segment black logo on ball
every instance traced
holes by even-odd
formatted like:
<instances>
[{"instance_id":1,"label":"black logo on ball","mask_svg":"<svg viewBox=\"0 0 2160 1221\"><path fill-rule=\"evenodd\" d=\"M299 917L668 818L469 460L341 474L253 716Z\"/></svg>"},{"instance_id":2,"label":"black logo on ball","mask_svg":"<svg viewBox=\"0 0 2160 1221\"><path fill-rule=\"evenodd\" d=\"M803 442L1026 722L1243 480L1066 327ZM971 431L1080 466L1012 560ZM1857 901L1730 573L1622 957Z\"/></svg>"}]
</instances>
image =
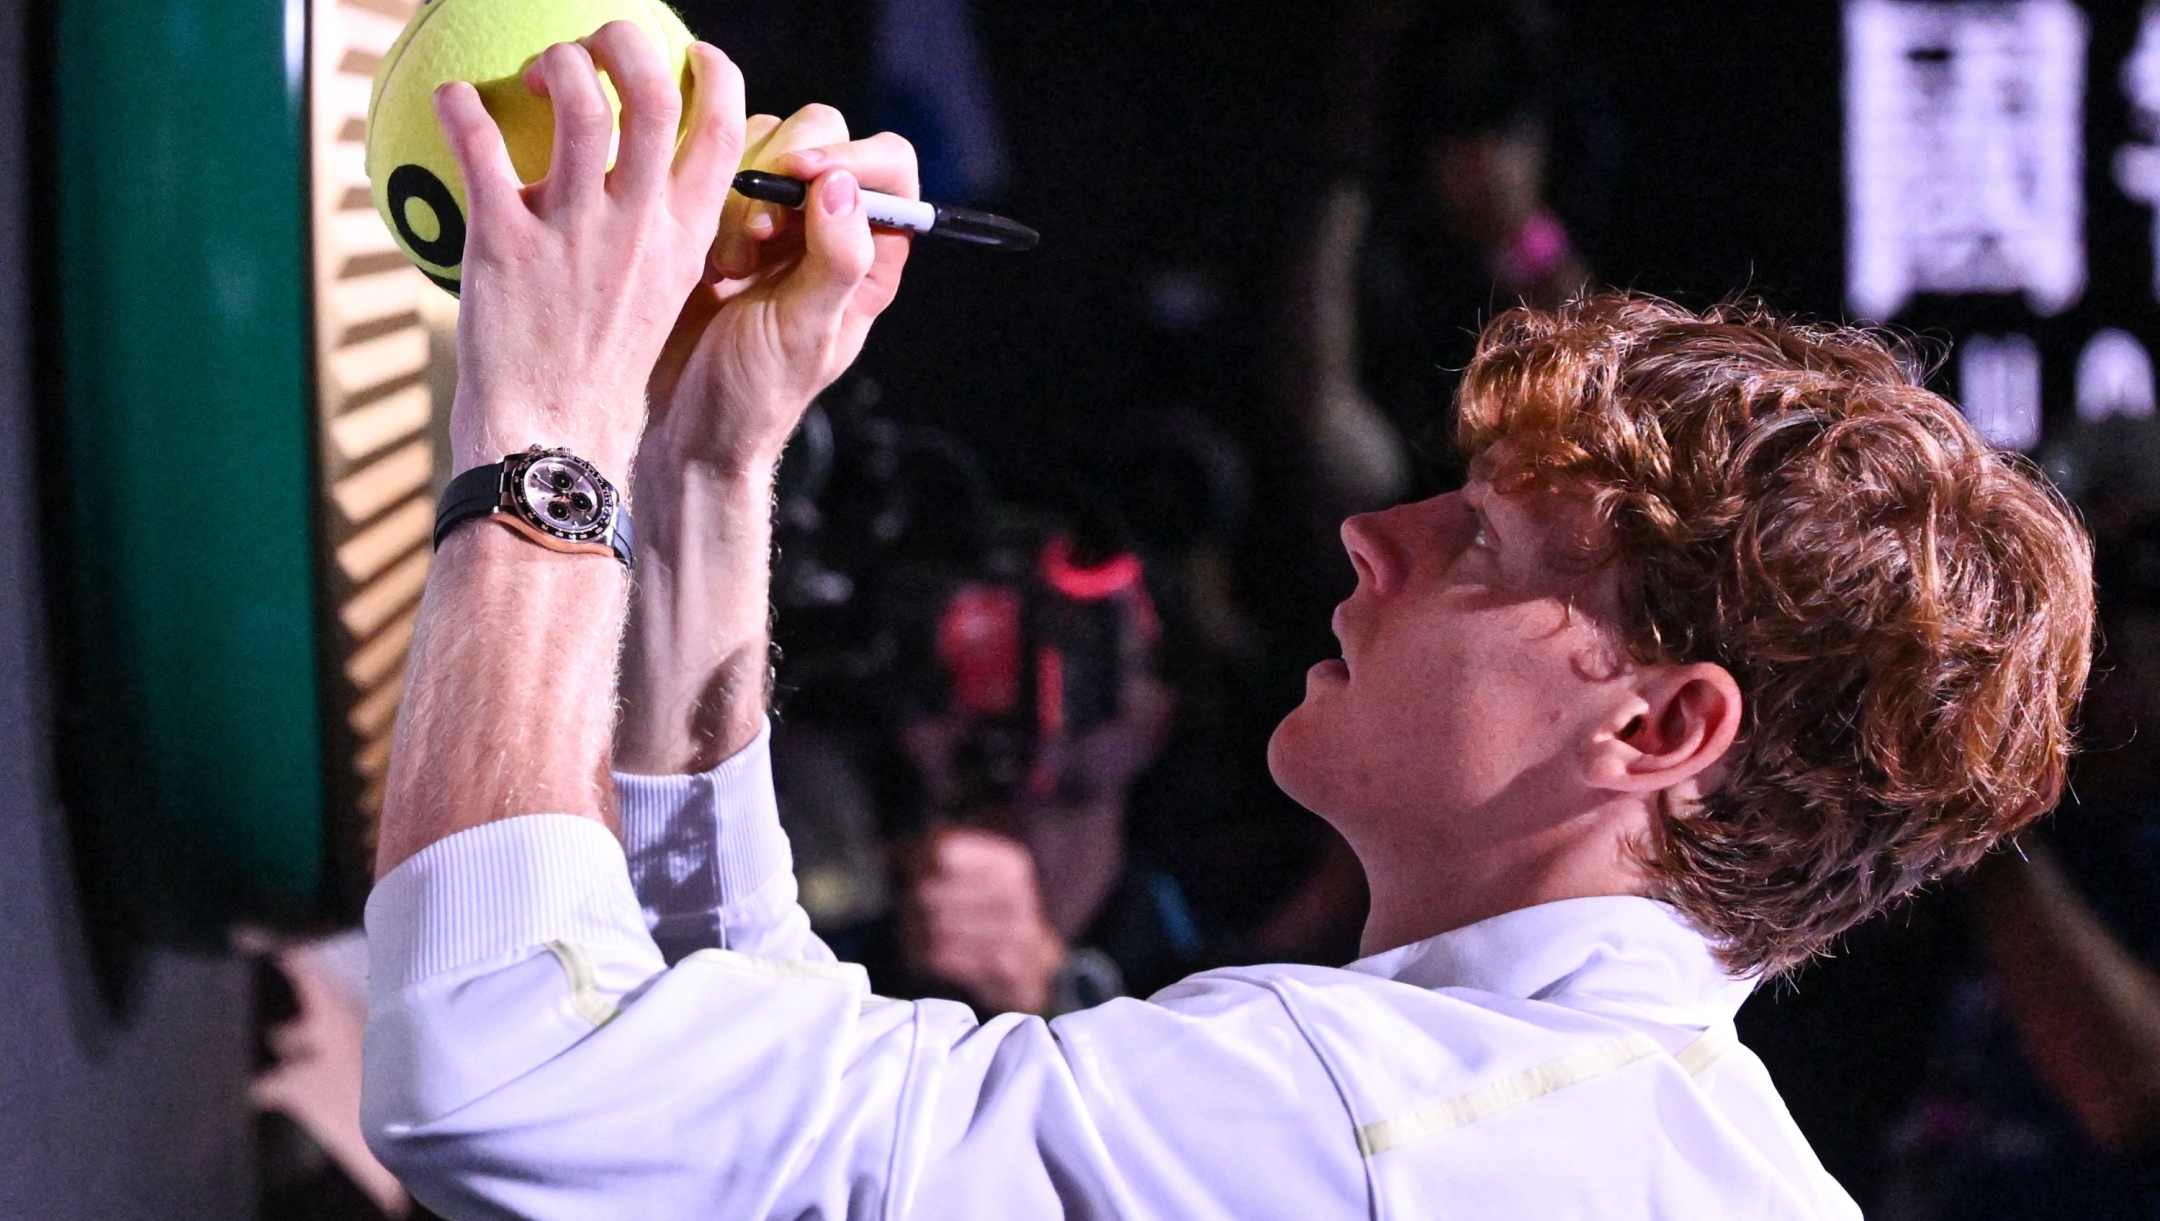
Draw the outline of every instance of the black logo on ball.
<instances>
[{"instance_id":1,"label":"black logo on ball","mask_svg":"<svg viewBox=\"0 0 2160 1221\"><path fill-rule=\"evenodd\" d=\"M450 190L436 175L420 165L406 164L396 167L390 174L387 186L389 212L399 235L413 253L425 260L443 266L454 266L461 263L466 234L465 221ZM406 214L407 203L416 199L430 208L438 220L439 232L432 240L424 239L413 230Z\"/></svg>"}]
</instances>

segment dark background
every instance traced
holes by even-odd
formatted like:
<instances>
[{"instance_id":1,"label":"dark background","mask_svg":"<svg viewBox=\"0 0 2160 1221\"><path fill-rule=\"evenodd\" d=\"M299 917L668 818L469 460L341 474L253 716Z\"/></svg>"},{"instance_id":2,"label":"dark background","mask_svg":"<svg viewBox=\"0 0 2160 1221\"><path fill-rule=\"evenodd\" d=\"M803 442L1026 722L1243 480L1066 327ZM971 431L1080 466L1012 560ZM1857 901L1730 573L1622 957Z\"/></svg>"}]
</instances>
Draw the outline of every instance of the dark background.
<instances>
[{"instance_id":1,"label":"dark background","mask_svg":"<svg viewBox=\"0 0 2160 1221\"><path fill-rule=\"evenodd\" d=\"M1176 5L1085 1L1051 6L982 2L976 12L1014 171L996 205L1045 232L1043 248L1021 261L926 248L911 264L905 295L873 336L866 363L909 408L1030 453L1077 443L1133 407L1193 393L1226 412L1257 395L1252 382L1282 306L1282 276L1323 186L1350 155L1336 123L1344 6L1288 0L1259 6L1215 0ZM1835 316L1842 291L1839 18L1835 4L1617 3L1554 6L1572 64L1604 99L1621 139L1609 217L1586 251L1602 280L1704 301L1746 288L1790 309ZM687 3L687 20L744 63L754 107L783 113L807 101L856 102L867 42L865 5L825 0ZM1199 273L1221 307L1165 371L1144 312L1150 282L1166 272ZM2131 215L2127 233L2143 246L2140 220Z\"/></svg>"}]
</instances>

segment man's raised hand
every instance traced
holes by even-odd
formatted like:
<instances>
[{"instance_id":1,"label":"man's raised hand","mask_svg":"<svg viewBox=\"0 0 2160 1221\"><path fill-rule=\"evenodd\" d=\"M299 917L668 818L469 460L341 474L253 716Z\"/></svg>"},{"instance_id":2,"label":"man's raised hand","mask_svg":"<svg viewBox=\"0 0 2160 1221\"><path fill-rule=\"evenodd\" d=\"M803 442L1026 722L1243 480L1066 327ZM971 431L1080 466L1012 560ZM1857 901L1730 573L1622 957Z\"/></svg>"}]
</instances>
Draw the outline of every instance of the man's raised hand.
<instances>
[{"instance_id":1,"label":"man's raised hand","mask_svg":"<svg viewBox=\"0 0 2160 1221\"><path fill-rule=\"evenodd\" d=\"M462 276L459 387L450 422L455 468L483 465L534 443L568 445L623 486L645 422L645 384L687 296L697 286L746 140L741 72L716 47L697 42L687 52L692 91L686 120L681 87L646 34L632 23L617 20L580 42L553 45L527 69L526 84L552 102L556 129L548 174L528 187L519 183L499 130L472 85L456 81L437 90L434 103L465 179L470 215ZM622 103L620 140L612 170L608 166L613 116L597 75L606 70Z\"/></svg>"},{"instance_id":2,"label":"man's raised hand","mask_svg":"<svg viewBox=\"0 0 2160 1221\"><path fill-rule=\"evenodd\" d=\"M650 381L650 420L638 462L639 570L621 676L616 765L625 771L659 774L706 770L751 743L763 721L769 672L768 601L772 481L780 454L808 402L854 360L872 322L893 298L908 250L907 236L870 230L860 195L863 187L911 197L917 194L914 150L895 135L850 142L838 112L812 105L784 122L766 115L749 119L746 166L802 177L814 183L805 210L797 215L729 196L715 244L699 254L707 275L690 290Z\"/></svg>"},{"instance_id":3,"label":"man's raised hand","mask_svg":"<svg viewBox=\"0 0 2160 1221\"><path fill-rule=\"evenodd\" d=\"M645 420L644 385L686 295L697 284L744 139L741 75L717 50L699 43L688 52L693 92L686 126L679 84L637 26L614 22L579 44L557 44L540 55L526 81L552 100L557 122L549 172L531 187L520 184L497 128L470 84L451 84L436 93L436 108L465 174L469 206L459 335L461 374L450 423L457 468L480 467L534 443L570 447L624 487ZM611 825L615 798L608 778L627 575L607 556L557 554L497 528L466 528L445 538L421 602L385 790L377 868L385 873L440 839L484 823L540 812L581 815ZM622 102L622 135L612 170L608 167L611 117L597 72L607 71Z\"/></svg>"},{"instance_id":4,"label":"man's raised hand","mask_svg":"<svg viewBox=\"0 0 2160 1221\"><path fill-rule=\"evenodd\" d=\"M697 463L734 476L771 467L811 398L838 377L859 354L870 326L895 296L912 239L904 233L871 230L859 194L863 188L915 199L919 194L914 148L890 132L851 142L844 119L831 107L811 104L784 121L761 115L748 120L748 147L741 166L807 179L813 186L800 213L730 195L708 261L706 282L693 292L653 376L651 453L660 463Z\"/></svg>"}]
</instances>

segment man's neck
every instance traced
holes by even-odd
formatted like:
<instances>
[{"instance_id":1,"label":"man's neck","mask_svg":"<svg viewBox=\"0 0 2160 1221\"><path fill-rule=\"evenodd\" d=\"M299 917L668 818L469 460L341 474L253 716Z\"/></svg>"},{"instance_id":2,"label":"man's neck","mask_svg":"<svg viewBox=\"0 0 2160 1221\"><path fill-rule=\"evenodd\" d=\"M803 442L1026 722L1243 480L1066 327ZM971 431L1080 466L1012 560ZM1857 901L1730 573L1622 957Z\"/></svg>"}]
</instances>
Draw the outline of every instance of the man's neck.
<instances>
[{"instance_id":1,"label":"man's neck","mask_svg":"<svg viewBox=\"0 0 2160 1221\"><path fill-rule=\"evenodd\" d=\"M1519 909L1572 898L1646 893L1647 880L1629 845L1647 824L1647 813L1605 808L1559 822L1538 833L1496 843L1466 845L1438 839L1413 846L1397 843L1369 846L1351 840L1367 878L1372 900L1360 944L1360 955L1378 954Z\"/></svg>"}]
</instances>

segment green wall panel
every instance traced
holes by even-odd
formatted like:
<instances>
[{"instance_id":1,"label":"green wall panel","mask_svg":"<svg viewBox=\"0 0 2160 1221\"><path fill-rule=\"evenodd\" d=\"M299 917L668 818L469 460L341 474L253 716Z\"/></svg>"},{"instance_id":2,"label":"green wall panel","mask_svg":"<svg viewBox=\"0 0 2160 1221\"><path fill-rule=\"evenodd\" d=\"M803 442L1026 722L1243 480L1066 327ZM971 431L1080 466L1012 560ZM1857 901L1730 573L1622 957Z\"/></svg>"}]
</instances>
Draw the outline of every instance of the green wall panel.
<instances>
[{"instance_id":1,"label":"green wall panel","mask_svg":"<svg viewBox=\"0 0 2160 1221\"><path fill-rule=\"evenodd\" d=\"M130 866L160 893L158 921L207 925L234 915L308 909L321 887L323 800L315 661L303 119L297 7L274 0L58 0L51 27L54 178L47 191L58 305L53 457L67 464L57 511L56 624L63 669L62 766L101 772L71 786L110 854L151 856Z\"/></svg>"}]
</instances>

